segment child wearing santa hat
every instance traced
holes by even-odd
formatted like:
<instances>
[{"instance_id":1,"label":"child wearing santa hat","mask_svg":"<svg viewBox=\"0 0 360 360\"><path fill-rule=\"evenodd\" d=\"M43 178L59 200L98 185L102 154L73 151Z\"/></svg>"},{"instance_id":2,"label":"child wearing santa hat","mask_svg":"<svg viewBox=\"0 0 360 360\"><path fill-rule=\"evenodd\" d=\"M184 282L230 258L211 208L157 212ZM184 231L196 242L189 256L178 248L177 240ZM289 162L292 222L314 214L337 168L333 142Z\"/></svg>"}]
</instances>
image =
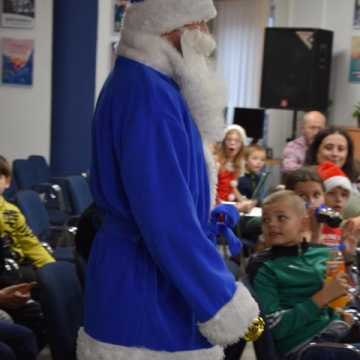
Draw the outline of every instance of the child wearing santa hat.
<instances>
[{"instance_id":1,"label":"child wearing santa hat","mask_svg":"<svg viewBox=\"0 0 360 360\"><path fill-rule=\"evenodd\" d=\"M349 199L351 194L351 182L344 172L334 163L327 161L318 166L318 172L323 182L325 190L325 205L333 209L339 213L342 214ZM321 244L322 243L329 246L335 246L340 243L342 236L342 230L340 227L336 228L332 228L326 225L325 224L322 228Z\"/></svg>"},{"instance_id":2,"label":"child wearing santa hat","mask_svg":"<svg viewBox=\"0 0 360 360\"><path fill-rule=\"evenodd\" d=\"M246 132L240 125L233 124L225 128L223 140L218 146L215 151L215 155L218 167L217 186L217 193L216 197L217 203L228 202L234 202L239 210L245 212L250 209L255 205L253 201L246 200L246 198L237 190L237 182L239 177L243 175L245 168L244 157L244 153L246 142Z\"/></svg>"}]
</instances>

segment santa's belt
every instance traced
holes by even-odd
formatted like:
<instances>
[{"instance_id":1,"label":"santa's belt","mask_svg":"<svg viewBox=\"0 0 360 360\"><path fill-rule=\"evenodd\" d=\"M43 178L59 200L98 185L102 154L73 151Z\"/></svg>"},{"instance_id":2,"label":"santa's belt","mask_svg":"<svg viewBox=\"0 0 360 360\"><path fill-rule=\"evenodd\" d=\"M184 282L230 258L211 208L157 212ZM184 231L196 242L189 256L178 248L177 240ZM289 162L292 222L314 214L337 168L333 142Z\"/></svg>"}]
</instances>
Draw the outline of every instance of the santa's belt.
<instances>
[{"instance_id":1,"label":"santa's belt","mask_svg":"<svg viewBox=\"0 0 360 360\"><path fill-rule=\"evenodd\" d=\"M112 231L119 234L119 236L123 236L130 237L132 241L136 243L140 241L142 237L139 229L137 225L131 220L119 217L114 216L106 215L103 221L101 226L102 230L108 231Z\"/></svg>"}]
</instances>

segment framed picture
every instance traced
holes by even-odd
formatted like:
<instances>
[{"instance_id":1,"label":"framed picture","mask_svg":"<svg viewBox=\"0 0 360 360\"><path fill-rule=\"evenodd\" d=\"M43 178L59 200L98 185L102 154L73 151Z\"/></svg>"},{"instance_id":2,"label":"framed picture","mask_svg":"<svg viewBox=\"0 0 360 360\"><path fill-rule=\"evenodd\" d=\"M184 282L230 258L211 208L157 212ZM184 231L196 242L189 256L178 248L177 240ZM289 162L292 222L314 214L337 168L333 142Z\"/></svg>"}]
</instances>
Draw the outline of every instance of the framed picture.
<instances>
[{"instance_id":1,"label":"framed picture","mask_svg":"<svg viewBox=\"0 0 360 360\"><path fill-rule=\"evenodd\" d=\"M356 29L360 29L360 0L355 0L354 10L353 21L353 28Z\"/></svg>"},{"instance_id":2,"label":"framed picture","mask_svg":"<svg viewBox=\"0 0 360 360\"><path fill-rule=\"evenodd\" d=\"M352 39L351 59L350 64L350 68L349 81L355 83L360 83L360 36L353 36Z\"/></svg>"},{"instance_id":3,"label":"framed picture","mask_svg":"<svg viewBox=\"0 0 360 360\"><path fill-rule=\"evenodd\" d=\"M0 0L1 7L0 12L1 16L0 23L2 27L21 28L31 28L34 26L35 16L35 0Z\"/></svg>"},{"instance_id":4,"label":"framed picture","mask_svg":"<svg viewBox=\"0 0 360 360\"><path fill-rule=\"evenodd\" d=\"M128 4L128 0L114 0L114 14L113 31L116 32L120 32L122 27L123 20Z\"/></svg>"},{"instance_id":5,"label":"framed picture","mask_svg":"<svg viewBox=\"0 0 360 360\"><path fill-rule=\"evenodd\" d=\"M33 83L33 68L34 46L34 40L27 39L2 38L2 83L5 84L20 85L31 86Z\"/></svg>"}]
</instances>

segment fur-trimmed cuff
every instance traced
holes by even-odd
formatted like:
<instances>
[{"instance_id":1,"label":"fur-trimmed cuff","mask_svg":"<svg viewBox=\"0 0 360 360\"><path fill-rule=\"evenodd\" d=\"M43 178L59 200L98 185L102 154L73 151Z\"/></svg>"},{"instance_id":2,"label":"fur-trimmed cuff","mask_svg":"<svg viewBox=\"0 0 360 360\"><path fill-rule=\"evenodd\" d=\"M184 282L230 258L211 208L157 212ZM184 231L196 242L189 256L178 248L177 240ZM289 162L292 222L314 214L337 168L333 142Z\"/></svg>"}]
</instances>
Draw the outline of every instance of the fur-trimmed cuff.
<instances>
[{"instance_id":1,"label":"fur-trimmed cuff","mask_svg":"<svg viewBox=\"0 0 360 360\"><path fill-rule=\"evenodd\" d=\"M235 343L246 334L249 327L259 314L259 307L245 286L239 282L235 293L231 300L218 311L213 318L203 323L199 323L200 332L207 338L210 343L224 346Z\"/></svg>"},{"instance_id":2,"label":"fur-trimmed cuff","mask_svg":"<svg viewBox=\"0 0 360 360\"><path fill-rule=\"evenodd\" d=\"M141 360L222 360L224 355L223 350L220 346L216 346L206 349L202 349L187 351L172 352L164 351L156 351L140 347L129 347L105 343L97 340L88 335L82 327L79 331L77 342L77 360L126 360L132 359Z\"/></svg>"}]
</instances>

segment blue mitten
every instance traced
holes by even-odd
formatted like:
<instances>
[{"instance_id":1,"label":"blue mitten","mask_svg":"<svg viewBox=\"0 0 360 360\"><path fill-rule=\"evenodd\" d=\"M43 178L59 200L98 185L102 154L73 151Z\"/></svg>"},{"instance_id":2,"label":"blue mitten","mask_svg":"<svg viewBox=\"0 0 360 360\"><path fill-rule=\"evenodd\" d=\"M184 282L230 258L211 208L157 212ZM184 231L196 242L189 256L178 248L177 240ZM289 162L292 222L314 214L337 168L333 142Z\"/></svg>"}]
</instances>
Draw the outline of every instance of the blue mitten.
<instances>
[{"instance_id":1,"label":"blue mitten","mask_svg":"<svg viewBox=\"0 0 360 360\"><path fill-rule=\"evenodd\" d=\"M233 205L225 204L221 204L214 208L211 213L210 220L209 233L209 237L215 242L220 235L223 235L229 247L230 252L232 256L236 256L240 254L242 250L243 245L240 239L236 236L232 230L240 220L240 216L238 211Z\"/></svg>"}]
</instances>

